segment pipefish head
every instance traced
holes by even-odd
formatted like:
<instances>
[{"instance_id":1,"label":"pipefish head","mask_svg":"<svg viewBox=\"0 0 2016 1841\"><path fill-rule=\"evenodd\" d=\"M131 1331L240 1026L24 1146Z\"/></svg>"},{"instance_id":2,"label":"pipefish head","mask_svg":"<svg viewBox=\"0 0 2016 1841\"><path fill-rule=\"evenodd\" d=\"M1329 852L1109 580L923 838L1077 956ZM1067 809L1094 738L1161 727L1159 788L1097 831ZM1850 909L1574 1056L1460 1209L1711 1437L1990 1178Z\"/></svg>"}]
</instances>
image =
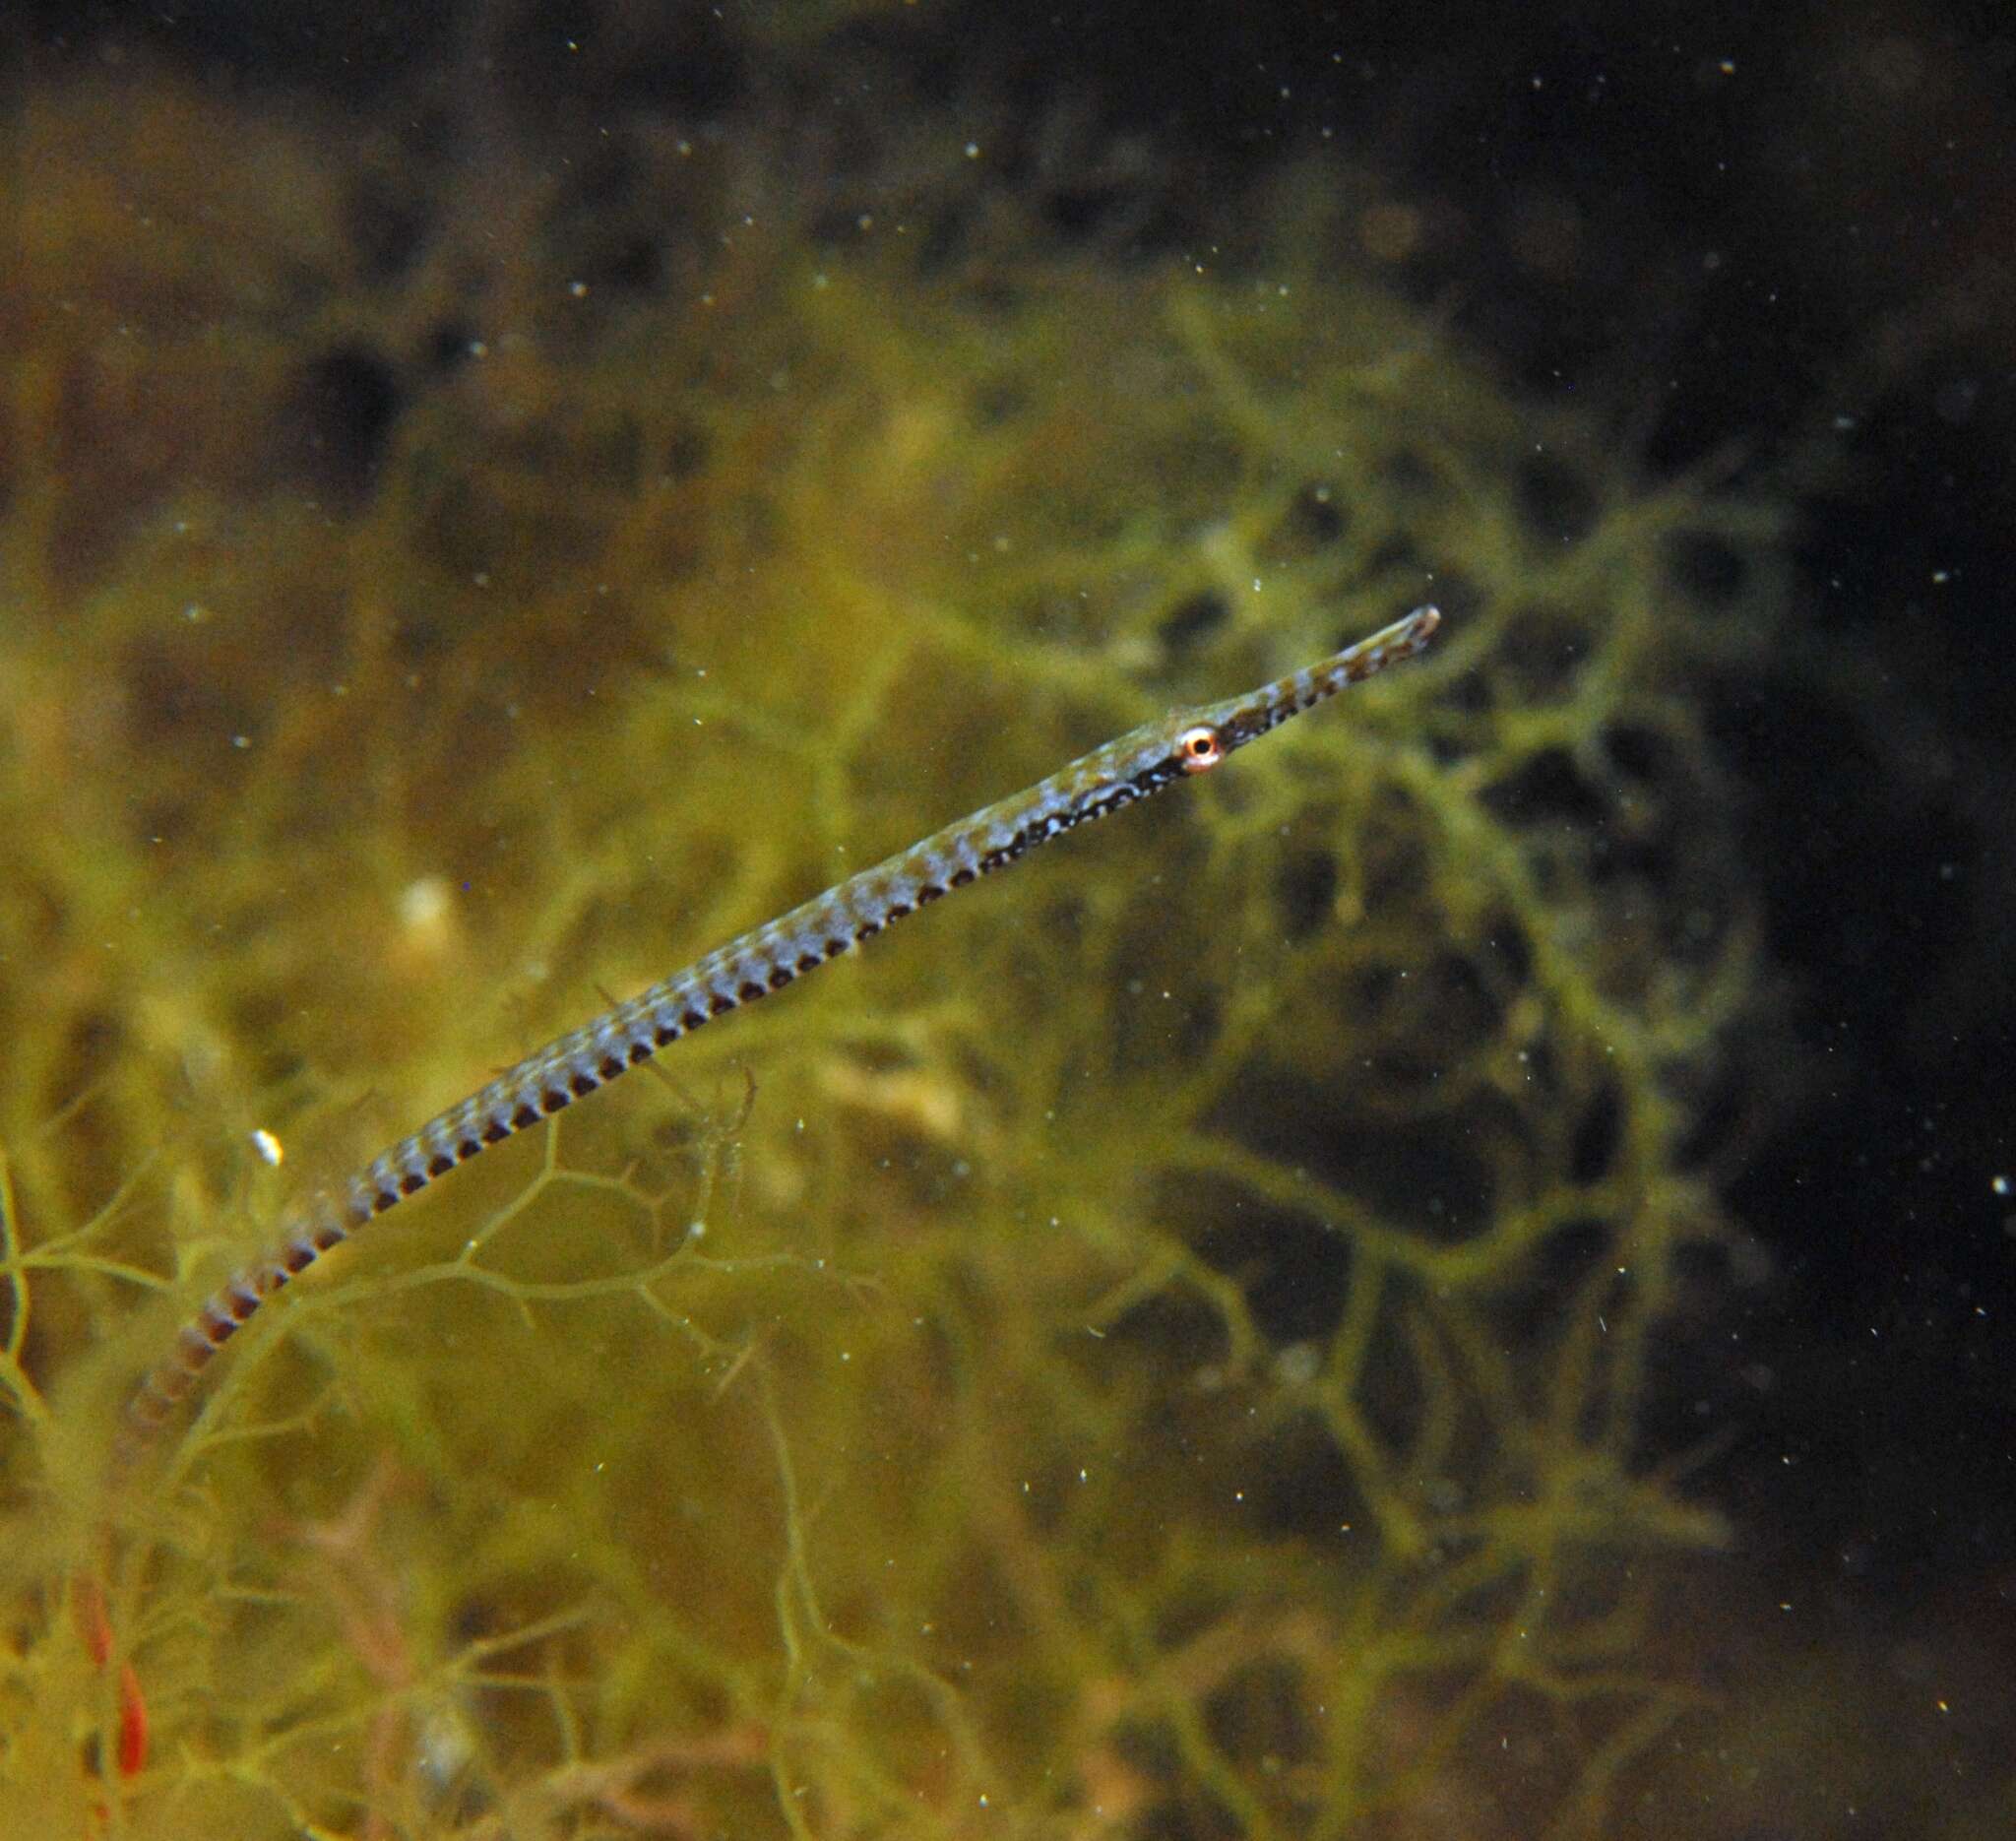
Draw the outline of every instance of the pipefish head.
<instances>
[{"instance_id":1,"label":"pipefish head","mask_svg":"<svg viewBox=\"0 0 2016 1841\"><path fill-rule=\"evenodd\" d=\"M1181 725L1173 740L1173 767L1184 774L1209 772L1238 748L1343 689L1419 653L1429 642L1442 619L1437 607L1425 603L1391 625L1325 660L1242 695L1175 715Z\"/></svg>"}]
</instances>

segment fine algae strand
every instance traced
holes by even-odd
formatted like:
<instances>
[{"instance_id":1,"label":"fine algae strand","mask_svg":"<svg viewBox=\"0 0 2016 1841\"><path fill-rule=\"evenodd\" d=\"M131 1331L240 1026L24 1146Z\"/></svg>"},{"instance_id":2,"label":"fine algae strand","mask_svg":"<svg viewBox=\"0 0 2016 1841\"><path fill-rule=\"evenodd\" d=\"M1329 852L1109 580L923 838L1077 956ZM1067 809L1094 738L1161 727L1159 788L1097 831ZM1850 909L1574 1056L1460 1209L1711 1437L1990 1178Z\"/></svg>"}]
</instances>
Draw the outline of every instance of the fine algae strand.
<instances>
[{"instance_id":1,"label":"fine algae strand","mask_svg":"<svg viewBox=\"0 0 2016 1841\"><path fill-rule=\"evenodd\" d=\"M287 1214L276 1242L209 1298L181 1330L172 1351L146 1377L130 1405L118 1451L121 1471L142 1455L220 1351L269 1298L358 1230L482 1152L566 1108L710 1021L785 987L938 898L1007 865L1046 840L1152 795L1180 779L1210 771L1233 752L1297 714L1425 648L1440 621L1438 609L1424 605L1353 647L1239 697L1168 713L1089 753L1026 790L980 809L749 931L540 1048L388 1149L342 1183L306 1197Z\"/></svg>"}]
</instances>

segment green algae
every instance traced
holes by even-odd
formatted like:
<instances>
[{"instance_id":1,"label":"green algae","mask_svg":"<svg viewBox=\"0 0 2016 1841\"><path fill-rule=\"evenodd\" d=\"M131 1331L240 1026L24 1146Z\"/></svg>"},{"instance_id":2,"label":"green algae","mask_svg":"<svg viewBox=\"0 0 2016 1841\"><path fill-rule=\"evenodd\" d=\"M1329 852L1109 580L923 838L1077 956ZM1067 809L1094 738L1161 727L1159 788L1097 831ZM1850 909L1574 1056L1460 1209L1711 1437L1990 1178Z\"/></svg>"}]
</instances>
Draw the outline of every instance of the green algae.
<instances>
[{"instance_id":1,"label":"green algae","mask_svg":"<svg viewBox=\"0 0 2016 1841\"><path fill-rule=\"evenodd\" d=\"M1775 514L1696 480L1642 479L1587 415L1518 402L1417 310L1322 262L1295 192L1238 273L1108 269L1042 250L925 272L893 236L842 256L774 225L733 239L688 305L533 331L410 393L366 486L318 492L283 465L305 367L336 338L398 349L448 257L400 293L357 286L318 186L241 213L254 231L228 286L204 257L208 171L160 172L138 254L117 178L157 138L239 136L252 174L317 169L293 128L228 121L146 84L118 98L138 126L50 186L10 316L25 329L10 410L0 955L5 1246L5 1772L52 1825L147 1835L1408 1834L1433 1810L1472 1830L1598 1832L1630 1760L1697 1699L1652 1640L1664 1557L1716 1544L1720 1525L1640 1448L1649 1374L1706 1250L1731 1244L1696 1134L1731 1031L1749 1014L1756 955L1702 700L1742 677L1776 608ZM306 1178L344 1169L598 1004L1152 713L1287 670L1432 595L1450 614L1437 651L1178 794L975 893L472 1169L335 1258L240 1337L140 1489L107 1506L98 1483L122 1389ZM112 1782L113 1673L90 1662L71 1604L110 1512L112 1623L156 1728L147 1771ZM106 102L51 101L62 148Z\"/></svg>"}]
</instances>

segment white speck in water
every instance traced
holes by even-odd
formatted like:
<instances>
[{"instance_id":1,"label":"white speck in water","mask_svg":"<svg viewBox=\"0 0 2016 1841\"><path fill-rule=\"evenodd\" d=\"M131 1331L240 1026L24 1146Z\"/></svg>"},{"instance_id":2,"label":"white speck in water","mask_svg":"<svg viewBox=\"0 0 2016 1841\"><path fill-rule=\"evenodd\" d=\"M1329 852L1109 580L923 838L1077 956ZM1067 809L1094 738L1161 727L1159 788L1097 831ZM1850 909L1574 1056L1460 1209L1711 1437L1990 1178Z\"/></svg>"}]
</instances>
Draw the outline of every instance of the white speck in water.
<instances>
[{"instance_id":1,"label":"white speck in water","mask_svg":"<svg viewBox=\"0 0 2016 1841\"><path fill-rule=\"evenodd\" d=\"M1320 1372L1322 1360L1320 1348L1313 1342L1304 1340L1292 1344L1282 1349L1274 1361L1275 1376L1278 1383L1287 1386L1306 1385L1314 1380Z\"/></svg>"},{"instance_id":2,"label":"white speck in water","mask_svg":"<svg viewBox=\"0 0 2016 1841\"><path fill-rule=\"evenodd\" d=\"M399 898L398 910L401 925L410 931L426 931L437 929L447 918L452 902L452 888L447 878L438 874L429 874L418 878L408 885Z\"/></svg>"}]
</instances>

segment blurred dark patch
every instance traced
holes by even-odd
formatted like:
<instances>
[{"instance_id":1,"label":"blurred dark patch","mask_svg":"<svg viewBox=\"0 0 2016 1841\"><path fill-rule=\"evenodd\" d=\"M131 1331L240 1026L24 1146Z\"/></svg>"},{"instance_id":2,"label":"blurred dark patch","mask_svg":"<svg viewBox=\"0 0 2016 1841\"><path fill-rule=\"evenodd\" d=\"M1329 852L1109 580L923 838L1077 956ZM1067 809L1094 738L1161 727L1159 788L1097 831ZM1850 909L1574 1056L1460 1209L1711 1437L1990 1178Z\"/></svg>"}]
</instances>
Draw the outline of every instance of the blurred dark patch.
<instances>
[{"instance_id":1,"label":"blurred dark patch","mask_svg":"<svg viewBox=\"0 0 2016 1841\"><path fill-rule=\"evenodd\" d=\"M389 437L404 404L404 393L391 365L375 352L358 346L341 346L305 363L288 395L276 432L279 470L346 508L360 504L370 491Z\"/></svg>"}]
</instances>

